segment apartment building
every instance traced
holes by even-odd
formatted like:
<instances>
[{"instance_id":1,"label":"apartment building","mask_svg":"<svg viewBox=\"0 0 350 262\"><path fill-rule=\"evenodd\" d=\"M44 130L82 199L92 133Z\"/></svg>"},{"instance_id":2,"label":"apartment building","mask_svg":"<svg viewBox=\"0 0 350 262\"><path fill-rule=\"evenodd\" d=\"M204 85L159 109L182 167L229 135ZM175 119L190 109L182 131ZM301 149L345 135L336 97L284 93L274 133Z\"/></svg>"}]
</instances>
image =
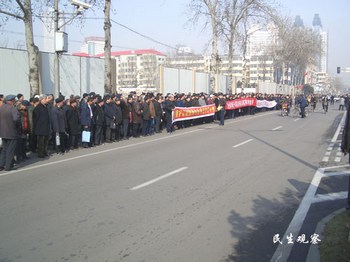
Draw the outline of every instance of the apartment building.
<instances>
[{"instance_id":1,"label":"apartment building","mask_svg":"<svg viewBox=\"0 0 350 262\"><path fill-rule=\"evenodd\" d=\"M129 92L139 90L144 91L148 90L151 91L155 91L157 88L157 83L159 76L159 66L165 63L166 56L162 53L152 49L147 49L143 50L139 50L123 51L111 52L111 57L116 60L116 75L117 81L116 86L117 90Z\"/></svg>"}]
</instances>

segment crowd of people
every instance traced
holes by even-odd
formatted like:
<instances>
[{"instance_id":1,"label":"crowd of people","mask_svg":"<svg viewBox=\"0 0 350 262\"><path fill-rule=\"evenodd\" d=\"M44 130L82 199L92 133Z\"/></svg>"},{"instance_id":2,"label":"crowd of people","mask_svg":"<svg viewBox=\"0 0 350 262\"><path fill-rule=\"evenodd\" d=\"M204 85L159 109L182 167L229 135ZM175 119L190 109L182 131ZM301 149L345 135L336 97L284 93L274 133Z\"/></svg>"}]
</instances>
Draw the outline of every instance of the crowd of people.
<instances>
[{"instance_id":1,"label":"crowd of people","mask_svg":"<svg viewBox=\"0 0 350 262\"><path fill-rule=\"evenodd\" d=\"M234 100L240 98L251 97L261 100L276 101L277 105L275 109L279 109L280 101L287 98L283 95L251 94L239 94L225 95L221 93L207 94L203 93L175 94L160 94L146 93L138 94L132 92L127 95L117 94L100 95L92 92L88 94L84 93L82 97L73 95L67 98L61 95L55 99L53 95L37 95L27 100L22 94L12 95L0 95L0 137L2 142L0 158L0 171L4 170L8 171L15 169L14 165L29 158L28 152L36 153L39 158L49 157L51 153L63 154L71 150L75 150L81 147L87 148L129 139L131 137L151 136L164 130L170 134L177 129L210 122L217 120L220 125L224 125L224 119L255 113L262 110L254 107L246 107L234 110L225 110L225 101ZM220 110L212 117L172 122L172 112L175 107L195 107L213 104Z\"/></svg>"}]
</instances>

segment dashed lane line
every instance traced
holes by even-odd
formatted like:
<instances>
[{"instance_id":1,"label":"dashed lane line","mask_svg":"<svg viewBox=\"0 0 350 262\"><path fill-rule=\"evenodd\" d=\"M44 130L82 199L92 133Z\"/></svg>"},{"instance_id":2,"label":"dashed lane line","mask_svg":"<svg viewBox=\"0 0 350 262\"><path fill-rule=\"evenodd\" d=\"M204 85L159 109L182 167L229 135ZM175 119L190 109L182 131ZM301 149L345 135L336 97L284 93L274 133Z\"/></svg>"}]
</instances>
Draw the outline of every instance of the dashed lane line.
<instances>
[{"instance_id":1,"label":"dashed lane line","mask_svg":"<svg viewBox=\"0 0 350 262\"><path fill-rule=\"evenodd\" d=\"M241 143L234 146L232 147L235 148L236 148L248 143L254 140L252 139L248 139L250 140L247 140Z\"/></svg>"},{"instance_id":2,"label":"dashed lane line","mask_svg":"<svg viewBox=\"0 0 350 262\"><path fill-rule=\"evenodd\" d=\"M132 188L129 190L137 190L150 185L155 183L159 181L169 177L187 169L189 168L187 167L183 167L178 169L161 176L158 177L154 179L148 181Z\"/></svg>"}]
</instances>

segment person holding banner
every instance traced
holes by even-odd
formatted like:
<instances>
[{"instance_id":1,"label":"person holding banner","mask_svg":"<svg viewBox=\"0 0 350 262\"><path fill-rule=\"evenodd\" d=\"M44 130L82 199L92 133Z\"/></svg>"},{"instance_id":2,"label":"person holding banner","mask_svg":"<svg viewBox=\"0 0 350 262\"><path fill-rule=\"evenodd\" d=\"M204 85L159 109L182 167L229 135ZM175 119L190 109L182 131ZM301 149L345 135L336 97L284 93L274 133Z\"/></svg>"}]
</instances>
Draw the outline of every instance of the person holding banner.
<instances>
[{"instance_id":1,"label":"person holding banner","mask_svg":"<svg viewBox=\"0 0 350 262\"><path fill-rule=\"evenodd\" d=\"M223 126L224 124L225 110L226 100L223 95L223 93L218 93L218 105L217 109L219 113L219 117L220 123L219 125Z\"/></svg>"}]
</instances>

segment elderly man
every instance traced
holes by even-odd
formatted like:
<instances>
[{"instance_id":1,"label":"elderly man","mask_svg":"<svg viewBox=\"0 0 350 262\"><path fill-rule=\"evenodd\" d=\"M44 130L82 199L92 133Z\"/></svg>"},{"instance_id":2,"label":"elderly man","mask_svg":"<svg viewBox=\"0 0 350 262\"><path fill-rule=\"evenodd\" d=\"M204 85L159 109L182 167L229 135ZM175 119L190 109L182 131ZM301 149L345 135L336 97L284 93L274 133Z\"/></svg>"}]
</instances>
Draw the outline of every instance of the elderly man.
<instances>
[{"instance_id":1,"label":"elderly man","mask_svg":"<svg viewBox=\"0 0 350 262\"><path fill-rule=\"evenodd\" d=\"M19 136L20 116L18 111L15 107L16 100L16 96L12 95L5 96L5 104L0 107L0 136L2 139L3 148L0 155L0 171L4 170L9 171L14 170L13 165L13 160L15 152L17 140Z\"/></svg>"},{"instance_id":2,"label":"elderly man","mask_svg":"<svg viewBox=\"0 0 350 262\"><path fill-rule=\"evenodd\" d=\"M34 108L33 113L33 131L35 136L36 134L37 138L37 149L38 157L41 158L45 158L43 157L49 156L48 151L48 144L49 138L51 134L50 115L47 103L48 104L49 100L46 95L41 95L39 98L39 104Z\"/></svg>"}]
</instances>

